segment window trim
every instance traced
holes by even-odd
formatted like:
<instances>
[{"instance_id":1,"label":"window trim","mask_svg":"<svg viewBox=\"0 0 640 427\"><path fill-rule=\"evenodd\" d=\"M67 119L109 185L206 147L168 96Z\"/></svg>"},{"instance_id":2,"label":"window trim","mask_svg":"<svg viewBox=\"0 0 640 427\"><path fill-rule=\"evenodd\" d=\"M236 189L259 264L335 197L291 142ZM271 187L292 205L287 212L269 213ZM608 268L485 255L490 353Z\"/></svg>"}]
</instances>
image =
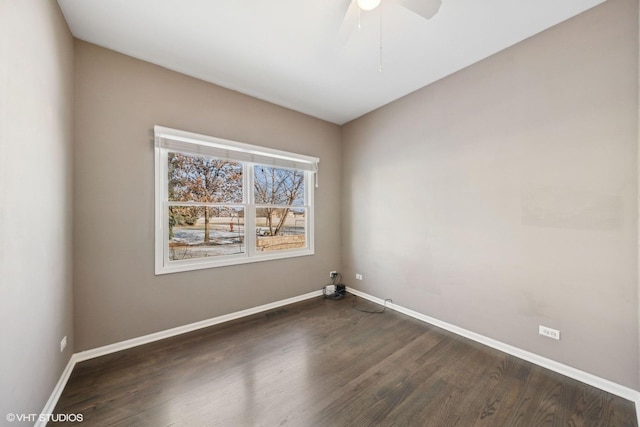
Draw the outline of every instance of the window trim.
<instances>
[{"instance_id":1,"label":"window trim","mask_svg":"<svg viewBox=\"0 0 640 427\"><path fill-rule=\"evenodd\" d=\"M155 196L155 275L204 269L312 255L315 253L314 234L314 186L314 180L319 162L318 158L184 131L158 126L154 126ZM245 211L245 253L220 257L208 257L177 261L169 261L168 205L168 151L196 155L217 157L239 162L243 164L243 203L224 203L224 205L243 207ZM255 203L253 192L253 165L261 165L278 168L304 170L305 200L303 207L307 210L306 221L306 247L301 249L288 249L271 252L260 252L256 250L256 235L250 231L256 229L255 209L259 204Z\"/></svg>"}]
</instances>

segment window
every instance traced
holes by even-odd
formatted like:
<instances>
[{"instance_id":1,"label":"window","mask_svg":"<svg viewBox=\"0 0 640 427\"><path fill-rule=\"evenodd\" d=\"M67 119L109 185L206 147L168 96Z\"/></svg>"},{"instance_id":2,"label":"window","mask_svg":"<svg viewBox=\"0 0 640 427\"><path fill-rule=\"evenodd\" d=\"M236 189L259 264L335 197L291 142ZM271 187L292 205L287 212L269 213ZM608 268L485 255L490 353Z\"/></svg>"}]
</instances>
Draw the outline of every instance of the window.
<instances>
[{"instance_id":1,"label":"window","mask_svg":"<svg viewBox=\"0 0 640 427\"><path fill-rule=\"evenodd\" d=\"M161 274L313 254L313 183L318 163L317 158L156 126L155 131L156 219L156 274Z\"/></svg>"}]
</instances>

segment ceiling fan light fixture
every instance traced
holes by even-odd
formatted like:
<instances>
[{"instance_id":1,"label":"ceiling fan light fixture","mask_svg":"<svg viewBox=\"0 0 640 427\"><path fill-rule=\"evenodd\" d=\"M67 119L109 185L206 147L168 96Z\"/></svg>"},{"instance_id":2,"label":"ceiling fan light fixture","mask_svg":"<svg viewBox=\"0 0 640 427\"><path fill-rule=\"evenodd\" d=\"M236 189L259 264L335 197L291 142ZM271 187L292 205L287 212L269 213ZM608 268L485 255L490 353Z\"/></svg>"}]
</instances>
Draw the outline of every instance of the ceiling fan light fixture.
<instances>
[{"instance_id":1,"label":"ceiling fan light fixture","mask_svg":"<svg viewBox=\"0 0 640 427\"><path fill-rule=\"evenodd\" d=\"M381 0L357 0L357 3L360 8L361 9L365 11L369 11L374 9L380 5Z\"/></svg>"}]
</instances>

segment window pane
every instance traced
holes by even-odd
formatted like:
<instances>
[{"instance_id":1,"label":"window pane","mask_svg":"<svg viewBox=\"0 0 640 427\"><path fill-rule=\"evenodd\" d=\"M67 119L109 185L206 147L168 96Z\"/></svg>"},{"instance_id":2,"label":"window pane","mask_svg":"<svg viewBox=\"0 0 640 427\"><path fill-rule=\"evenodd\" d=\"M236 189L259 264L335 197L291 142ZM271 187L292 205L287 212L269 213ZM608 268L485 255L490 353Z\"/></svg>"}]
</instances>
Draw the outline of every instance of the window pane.
<instances>
[{"instance_id":1,"label":"window pane","mask_svg":"<svg viewBox=\"0 0 640 427\"><path fill-rule=\"evenodd\" d=\"M285 250L306 247L306 222L307 210L303 208L256 208L256 248L258 252Z\"/></svg>"},{"instance_id":2,"label":"window pane","mask_svg":"<svg viewBox=\"0 0 640 427\"><path fill-rule=\"evenodd\" d=\"M291 205L300 206L304 205L304 171L298 170L281 169L258 165L254 167L254 183L255 203L260 204L287 205Z\"/></svg>"},{"instance_id":3,"label":"window pane","mask_svg":"<svg viewBox=\"0 0 640 427\"><path fill-rule=\"evenodd\" d=\"M181 206L170 206L169 211L169 260L172 261L228 255L245 253L244 238L245 227L244 222L244 209L236 207L207 207Z\"/></svg>"},{"instance_id":4,"label":"window pane","mask_svg":"<svg viewBox=\"0 0 640 427\"><path fill-rule=\"evenodd\" d=\"M168 201L188 201L214 203L243 203L242 180L242 173L243 169L241 163L205 157L168 152Z\"/></svg>"}]
</instances>

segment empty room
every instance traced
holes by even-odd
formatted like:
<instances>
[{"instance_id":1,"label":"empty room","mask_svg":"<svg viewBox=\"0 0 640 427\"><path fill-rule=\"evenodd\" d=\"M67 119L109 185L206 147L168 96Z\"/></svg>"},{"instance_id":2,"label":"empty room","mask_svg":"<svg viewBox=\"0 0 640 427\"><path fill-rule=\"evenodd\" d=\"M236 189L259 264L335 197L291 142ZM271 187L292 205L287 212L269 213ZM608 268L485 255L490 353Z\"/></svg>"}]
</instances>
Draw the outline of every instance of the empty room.
<instances>
[{"instance_id":1,"label":"empty room","mask_svg":"<svg viewBox=\"0 0 640 427\"><path fill-rule=\"evenodd\" d=\"M0 0L0 426L637 426L640 403L639 161L640 15L639 0L282 0L275 3L255 0Z\"/></svg>"}]
</instances>

